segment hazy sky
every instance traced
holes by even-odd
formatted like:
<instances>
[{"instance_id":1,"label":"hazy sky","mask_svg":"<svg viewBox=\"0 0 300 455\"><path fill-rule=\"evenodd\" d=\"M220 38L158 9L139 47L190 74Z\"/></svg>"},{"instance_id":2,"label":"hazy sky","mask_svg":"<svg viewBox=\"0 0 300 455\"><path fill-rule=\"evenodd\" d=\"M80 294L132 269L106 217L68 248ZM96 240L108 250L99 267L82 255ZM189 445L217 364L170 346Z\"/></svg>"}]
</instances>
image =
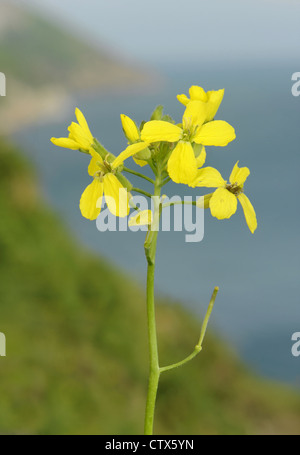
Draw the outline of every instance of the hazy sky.
<instances>
[{"instance_id":1,"label":"hazy sky","mask_svg":"<svg viewBox=\"0 0 300 455\"><path fill-rule=\"evenodd\" d=\"M300 0L146 0L15 0L24 4L34 4L73 25L90 37L94 37L106 42L121 54L146 62L165 61L188 62L202 59L224 59L230 61L238 60L294 58L298 60L300 55Z\"/></svg>"}]
</instances>

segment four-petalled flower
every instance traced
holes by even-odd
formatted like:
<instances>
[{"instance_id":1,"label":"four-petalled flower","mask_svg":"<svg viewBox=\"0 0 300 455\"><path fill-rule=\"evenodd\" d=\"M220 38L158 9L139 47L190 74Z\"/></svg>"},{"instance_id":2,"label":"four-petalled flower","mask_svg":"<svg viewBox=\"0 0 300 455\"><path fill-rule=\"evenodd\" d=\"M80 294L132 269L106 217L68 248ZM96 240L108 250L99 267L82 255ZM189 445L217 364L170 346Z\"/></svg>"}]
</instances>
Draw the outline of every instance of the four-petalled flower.
<instances>
[{"instance_id":1,"label":"four-petalled flower","mask_svg":"<svg viewBox=\"0 0 300 455\"><path fill-rule=\"evenodd\" d=\"M255 211L250 201L243 191L244 184L251 171L247 167L239 168L237 161L232 171L228 183L223 178L219 171L211 167L208 167L198 170L197 177L191 186L196 187L218 187L211 197L209 203L211 214L219 220L229 218L237 211L237 201L241 202L247 224L252 234L257 229L257 221Z\"/></svg>"},{"instance_id":2,"label":"four-petalled flower","mask_svg":"<svg viewBox=\"0 0 300 455\"><path fill-rule=\"evenodd\" d=\"M202 87L196 86L191 86L189 90L190 100L185 94L177 95L177 99L184 105L187 106L190 101L196 100L205 103L207 108L207 112L205 121L209 121L213 120L216 114L223 99L224 95L224 89L216 91L210 91L206 92Z\"/></svg>"},{"instance_id":3,"label":"four-petalled flower","mask_svg":"<svg viewBox=\"0 0 300 455\"><path fill-rule=\"evenodd\" d=\"M103 194L105 197L105 201L111 213L116 216L121 217L128 216L130 210L129 205L129 200L131 196L120 182L116 175L114 162L110 164L108 161L102 159L100 155L92 149L91 152L92 158L88 168L88 172L94 179L92 183L86 188L81 197L80 204L80 209L83 216L90 220L95 220L99 215L101 211Z\"/></svg>"},{"instance_id":4,"label":"four-petalled flower","mask_svg":"<svg viewBox=\"0 0 300 455\"><path fill-rule=\"evenodd\" d=\"M203 146L225 146L236 137L234 128L225 121L210 121L205 123L207 116L207 105L201 101L197 100L193 100L188 103L182 118L182 125L175 125L165 121L155 120L145 123L141 135L142 140L153 143L163 141L177 143L170 156L167 168L169 175L173 181L177 183L190 184L196 178L197 172L197 168L204 164L206 156L204 147L199 158L196 158L193 144L199 144Z\"/></svg>"},{"instance_id":5,"label":"four-petalled flower","mask_svg":"<svg viewBox=\"0 0 300 455\"><path fill-rule=\"evenodd\" d=\"M77 108L76 108L75 112L78 123L72 122L68 129L69 133L69 138L52 138L51 141L53 144L57 146L74 150L79 150L85 153L89 153L94 143L94 139L87 122L82 112Z\"/></svg>"}]
</instances>

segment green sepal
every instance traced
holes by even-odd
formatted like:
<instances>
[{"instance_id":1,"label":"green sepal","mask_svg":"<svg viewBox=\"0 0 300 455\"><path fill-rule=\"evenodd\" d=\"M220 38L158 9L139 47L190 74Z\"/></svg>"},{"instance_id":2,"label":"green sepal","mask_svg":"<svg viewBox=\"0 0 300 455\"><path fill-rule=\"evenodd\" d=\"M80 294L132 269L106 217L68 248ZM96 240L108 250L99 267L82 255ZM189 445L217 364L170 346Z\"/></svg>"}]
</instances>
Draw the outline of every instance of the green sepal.
<instances>
[{"instance_id":1,"label":"green sepal","mask_svg":"<svg viewBox=\"0 0 300 455\"><path fill-rule=\"evenodd\" d=\"M141 132L143 128L146 122L146 121L143 120L140 125L139 129Z\"/></svg>"},{"instance_id":2,"label":"green sepal","mask_svg":"<svg viewBox=\"0 0 300 455\"><path fill-rule=\"evenodd\" d=\"M194 144L192 145L196 159L199 156L203 149L203 145L201 144L192 143Z\"/></svg>"},{"instance_id":3,"label":"green sepal","mask_svg":"<svg viewBox=\"0 0 300 455\"><path fill-rule=\"evenodd\" d=\"M89 151L87 150L81 149L80 147L79 151L82 153L89 155Z\"/></svg>"},{"instance_id":4,"label":"green sepal","mask_svg":"<svg viewBox=\"0 0 300 455\"><path fill-rule=\"evenodd\" d=\"M162 120L163 115L163 111L164 107L162 105L158 105L153 112L150 119L151 121L154 120Z\"/></svg>"},{"instance_id":5,"label":"green sepal","mask_svg":"<svg viewBox=\"0 0 300 455\"><path fill-rule=\"evenodd\" d=\"M172 147L170 143L166 142L161 142L160 145L158 152L158 156L161 161L162 161L164 167L167 163L169 158L172 151Z\"/></svg>"},{"instance_id":6,"label":"green sepal","mask_svg":"<svg viewBox=\"0 0 300 455\"><path fill-rule=\"evenodd\" d=\"M173 118L169 115L167 115L167 114L163 116L161 120L164 121L168 122L172 124L175 124L175 122Z\"/></svg>"},{"instance_id":7,"label":"green sepal","mask_svg":"<svg viewBox=\"0 0 300 455\"><path fill-rule=\"evenodd\" d=\"M151 153L148 147L135 154L135 158L146 161L150 159L151 157Z\"/></svg>"},{"instance_id":8,"label":"green sepal","mask_svg":"<svg viewBox=\"0 0 300 455\"><path fill-rule=\"evenodd\" d=\"M94 140L93 147L96 152L100 155L102 159L112 163L116 157L111 153L107 150L105 148L95 137Z\"/></svg>"},{"instance_id":9,"label":"green sepal","mask_svg":"<svg viewBox=\"0 0 300 455\"><path fill-rule=\"evenodd\" d=\"M132 190L133 186L129 180L123 175L117 171L116 176L120 182L123 186L125 188L130 192Z\"/></svg>"}]
</instances>

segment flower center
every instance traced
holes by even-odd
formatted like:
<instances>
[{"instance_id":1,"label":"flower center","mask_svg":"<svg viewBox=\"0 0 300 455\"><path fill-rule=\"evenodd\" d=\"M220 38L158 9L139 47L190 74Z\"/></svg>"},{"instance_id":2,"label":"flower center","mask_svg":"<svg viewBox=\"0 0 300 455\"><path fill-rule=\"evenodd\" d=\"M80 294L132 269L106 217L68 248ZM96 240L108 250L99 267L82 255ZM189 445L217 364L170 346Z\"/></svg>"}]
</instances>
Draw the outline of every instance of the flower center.
<instances>
[{"instance_id":1,"label":"flower center","mask_svg":"<svg viewBox=\"0 0 300 455\"><path fill-rule=\"evenodd\" d=\"M237 196L241 193L243 192L243 188L236 183L232 183L234 184L226 184L226 189L233 194Z\"/></svg>"},{"instance_id":2,"label":"flower center","mask_svg":"<svg viewBox=\"0 0 300 455\"><path fill-rule=\"evenodd\" d=\"M112 168L110 163L105 159L104 161L103 159L103 165L102 167L104 171L104 173L108 173L112 172Z\"/></svg>"},{"instance_id":3,"label":"flower center","mask_svg":"<svg viewBox=\"0 0 300 455\"><path fill-rule=\"evenodd\" d=\"M116 172L113 168L112 170L111 162L110 164L105 158L102 163L98 162L97 163L99 170L94 174L94 178L97 178L101 180L102 181L105 174L112 173L114 174Z\"/></svg>"},{"instance_id":4,"label":"flower center","mask_svg":"<svg viewBox=\"0 0 300 455\"><path fill-rule=\"evenodd\" d=\"M199 126L190 124L191 125L186 124L184 129L183 132L182 136L182 140L188 142L193 142L193 138L196 133L198 127Z\"/></svg>"}]
</instances>

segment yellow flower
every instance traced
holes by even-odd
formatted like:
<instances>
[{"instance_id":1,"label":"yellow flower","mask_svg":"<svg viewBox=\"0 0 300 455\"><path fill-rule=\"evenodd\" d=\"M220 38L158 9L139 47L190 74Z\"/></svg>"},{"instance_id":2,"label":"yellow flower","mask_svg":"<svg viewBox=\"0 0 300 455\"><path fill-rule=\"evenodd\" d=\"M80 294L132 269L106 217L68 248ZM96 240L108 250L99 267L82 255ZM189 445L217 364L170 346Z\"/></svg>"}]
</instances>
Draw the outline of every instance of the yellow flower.
<instances>
[{"instance_id":1,"label":"yellow flower","mask_svg":"<svg viewBox=\"0 0 300 455\"><path fill-rule=\"evenodd\" d=\"M133 155L139 154L143 154L143 158L146 157L150 157L150 152L148 148L149 143L145 142L146 141L141 141L140 132L135 123L132 119L125 115L121 113L121 120L124 133L128 140L130 145L126 149L119 157L119 159L116 164L119 165L126 159L132 155L134 160L140 167L147 165L147 161L144 159L139 159Z\"/></svg>"},{"instance_id":2,"label":"yellow flower","mask_svg":"<svg viewBox=\"0 0 300 455\"><path fill-rule=\"evenodd\" d=\"M185 94L177 95L177 99L184 105L187 106L190 101L196 100L204 102L207 106L207 115L205 121L209 121L213 120L216 114L223 99L224 95L224 89L216 91L211 91L205 92L203 88L198 86L191 86L189 90L190 100Z\"/></svg>"},{"instance_id":3,"label":"yellow flower","mask_svg":"<svg viewBox=\"0 0 300 455\"><path fill-rule=\"evenodd\" d=\"M203 165L205 160L205 149L202 150L202 156L198 157L198 163L192 144L210 145L219 146L225 146L236 137L234 128L225 121L212 121L205 123L207 115L207 104L197 100L193 100L188 103L183 116L182 125L175 125L166 121L154 120L146 123L143 128L141 135L141 139L148 142L158 142L162 141L171 142L178 142L171 154L168 163L168 171L169 175L174 182L179 183L190 184L196 177L199 164Z\"/></svg>"},{"instance_id":4,"label":"yellow flower","mask_svg":"<svg viewBox=\"0 0 300 455\"><path fill-rule=\"evenodd\" d=\"M127 216L130 210L129 205L129 201L130 195L120 182L115 174L113 164L115 163L110 164L101 158L101 156L92 149L90 150L92 158L88 168L89 175L93 176L94 180L85 190L82 195L80 202L80 209L83 216L90 220L94 220L100 215L103 195L105 196L106 203L111 213L116 216L123 217Z\"/></svg>"},{"instance_id":5,"label":"yellow flower","mask_svg":"<svg viewBox=\"0 0 300 455\"><path fill-rule=\"evenodd\" d=\"M54 145L65 148L68 148L74 150L80 150L84 152L90 153L94 140L86 120L84 116L80 110L76 108L75 112L78 123L72 122L68 129L69 133L69 138L52 138L51 141Z\"/></svg>"},{"instance_id":6,"label":"yellow flower","mask_svg":"<svg viewBox=\"0 0 300 455\"><path fill-rule=\"evenodd\" d=\"M192 186L195 187L217 187L217 189L210 198L209 205L212 216L216 217L218 219L230 218L237 211L237 200L239 200L242 206L247 224L252 234L257 229L257 221L255 211L250 201L244 193L243 190L244 184L251 171L247 167L239 168L237 162L232 171L229 180L229 185L223 178L219 171L211 167L203 168L198 171L197 176Z\"/></svg>"}]
</instances>

